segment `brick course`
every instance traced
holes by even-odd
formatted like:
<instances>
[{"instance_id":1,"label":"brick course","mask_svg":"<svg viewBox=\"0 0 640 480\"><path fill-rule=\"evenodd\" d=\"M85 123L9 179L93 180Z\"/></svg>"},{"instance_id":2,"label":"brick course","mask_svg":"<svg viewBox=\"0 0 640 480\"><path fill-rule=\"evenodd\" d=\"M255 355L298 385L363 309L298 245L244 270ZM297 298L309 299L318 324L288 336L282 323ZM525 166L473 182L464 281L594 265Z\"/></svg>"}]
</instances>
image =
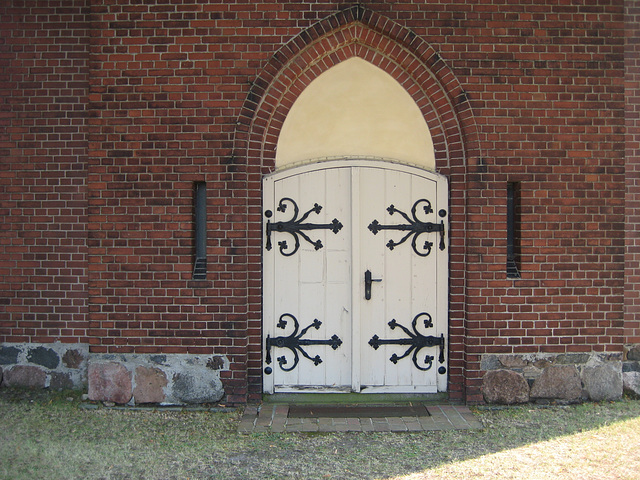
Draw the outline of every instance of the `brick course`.
<instances>
[{"instance_id":1,"label":"brick course","mask_svg":"<svg viewBox=\"0 0 640 480\"><path fill-rule=\"evenodd\" d=\"M449 177L451 225L450 272L450 396L480 402L481 355L497 353L620 352L625 342L638 342L640 326L634 314L638 284L632 244L627 247L625 294L625 217L634 218L634 183L628 174L625 212L625 154L629 173L637 156L635 136L625 135L625 79L624 6L622 1L580 2L366 2L361 6L336 2L287 2L111 1L40 2L33 0L1 8L4 43L0 44L3 138L2 200L3 226L0 255L4 308L0 341L89 341L94 353L189 353L227 355L231 368L221 373L230 402L258 398L261 387L261 177L274 169L274 149L283 120L298 95L319 73L355 54L388 71L415 98L433 134L438 170ZM208 182L208 280L193 281L192 188L195 181ZM518 182L521 199L521 279L506 278L506 182ZM636 82L634 42L627 42L626 90L631 96ZM627 2L627 25L637 25L634 2ZM627 226L627 239L634 238L635 227ZM626 106L632 117L637 102Z\"/></svg>"},{"instance_id":2,"label":"brick course","mask_svg":"<svg viewBox=\"0 0 640 480\"><path fill-rule=\"evenodd\" d=\"M86 187L87 155L86 108L89 80L89 11L88 0L42 2L26 1L6 2L0 9L0 192L0 342L88 342L87 303L87 192Z\"/></svg>"},{"instance_id":3,"label":"brick course","mask_svg":"<svg viewBox=\"0 0 640 480\"><path fill-rule=\"evenodd\" d=\"M640 45L638 41L640 37L640 6L635 2L628 0L625 4L625 25L626 31L625 54L626 144L626 196L625 213L627 218L626 229L625 274L625 328L624 332L625 342L629 344L640 344L640 259L638 247L640 243L640 229L637 213L640 206L640 187L637 180L640 169Z\"/></svg>"}]
</instances>

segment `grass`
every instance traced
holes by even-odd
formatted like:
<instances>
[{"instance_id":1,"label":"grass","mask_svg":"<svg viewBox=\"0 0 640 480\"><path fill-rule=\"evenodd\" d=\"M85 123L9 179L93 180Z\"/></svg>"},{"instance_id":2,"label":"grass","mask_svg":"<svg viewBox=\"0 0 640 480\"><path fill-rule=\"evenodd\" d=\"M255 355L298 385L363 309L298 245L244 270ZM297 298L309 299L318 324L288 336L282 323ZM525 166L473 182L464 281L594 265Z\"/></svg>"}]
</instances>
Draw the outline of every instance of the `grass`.
<instances>
[{"instance_id":1,"label":"grass","mask_svg":"<svg viewBox=\"0 0 640 480\"><path fill-rule=\"evenodd\" d=\"M558 407L479 408L474 410L486 429L478 431L431 432L413 434L401 433L269 434L239 435L235 432L240 413L114 410L103 408L92 410L81 409L79 395L73 392L53 393L2 389L0 393L0 478L5 479L244 479L394 479L398 480L494 478L561 479L640 479L640 401L627 399L620 402Z\"/></svg>"}]
</instances>

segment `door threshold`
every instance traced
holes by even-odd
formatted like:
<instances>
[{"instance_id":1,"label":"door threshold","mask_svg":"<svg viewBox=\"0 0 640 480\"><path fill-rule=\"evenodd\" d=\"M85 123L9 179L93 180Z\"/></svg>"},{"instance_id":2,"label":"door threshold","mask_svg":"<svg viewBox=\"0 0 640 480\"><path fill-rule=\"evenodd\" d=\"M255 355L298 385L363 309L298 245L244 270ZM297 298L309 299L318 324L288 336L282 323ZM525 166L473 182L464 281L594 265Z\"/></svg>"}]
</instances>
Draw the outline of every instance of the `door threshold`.
<instances>
[{"instance_id":1,"label":"door threshold","mask_svg":"<svg viewBox=\"0 0 640 480\"><path fill-rule=\"evenodd\" d=\"M374 393L370 394L352 393L285 393L263 394L263 402L270 404L393 404L412 403L435 404L449 403L449 396L445 391L440 393L422 394L410 393L406 394L394 393Z\"/></svg>"}]
</instances>

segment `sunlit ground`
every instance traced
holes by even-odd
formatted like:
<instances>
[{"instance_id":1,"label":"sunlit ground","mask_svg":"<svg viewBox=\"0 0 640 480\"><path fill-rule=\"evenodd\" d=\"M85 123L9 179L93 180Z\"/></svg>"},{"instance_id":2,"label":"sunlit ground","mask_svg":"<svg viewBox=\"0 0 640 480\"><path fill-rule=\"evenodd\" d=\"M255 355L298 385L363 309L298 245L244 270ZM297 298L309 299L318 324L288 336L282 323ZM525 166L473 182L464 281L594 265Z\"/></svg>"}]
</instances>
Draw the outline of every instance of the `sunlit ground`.
<instances>
[{"instance_id":1,"label":"sunlit ground","mask_svg":"<svg viewBox=\"0 0 640 480\"><path fill-rule=\"evenodd\" d=\"M393 477L394 480L450 479L525 479L529 480L544 479L598 479L640 479L640 417L597 429L577 434L562 437L464 461L451 463L440 467L409 475Z\"/></svg>"},{"instance_id":2,"label":"sunlit ground","mask_svg":"<svg viewBox=\"0 0 640 480\"><path fill-rule=\"evenodd\" d=\"M472 409L483 425L484 429L397 433L267 434L241 435L237 433L239 412L222 413L163 410L108 409L95 404L93 409L81 406L80 393L0 389L0 479L79 480L279 480L307 480L530 479L578 480L640 479L640 401L627 398L620 401L561 406L476 407Z\"/></svg>"}]
</instances>

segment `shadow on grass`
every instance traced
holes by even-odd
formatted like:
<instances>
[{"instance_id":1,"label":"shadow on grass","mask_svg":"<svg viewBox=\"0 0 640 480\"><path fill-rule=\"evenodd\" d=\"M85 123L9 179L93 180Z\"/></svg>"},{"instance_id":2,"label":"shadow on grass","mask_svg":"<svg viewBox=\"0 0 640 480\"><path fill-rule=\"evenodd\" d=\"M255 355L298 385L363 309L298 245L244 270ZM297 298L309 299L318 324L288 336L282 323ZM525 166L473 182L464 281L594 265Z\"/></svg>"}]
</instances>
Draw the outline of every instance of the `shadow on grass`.
<instances>
[{"instance_id":1,"label":"shadow on grass","mask_svg":"<svg viewBox=\"0 0 640 480\"><path fill-rule=\"evenodd\" d=\"M348 479L421 478L429 472L501 452L509 453L524 446L559 441L628 419L640 417L640 401L627 399L619 402L556 407L521 406L501 409L478 408L473 411L485 426L484 430L437 432L400 433L262 434L236 435L239 413L228 413L112 410L108 409L86 410L79 408L79 395L74 393L12 392L0 389L0 410L5 438L0 444L0 478L27 478L166 479ZM468 471L460 474L460 478L469 478ZM447 477L456 478L450 471Z\"/></svg>"}]
</instances>

